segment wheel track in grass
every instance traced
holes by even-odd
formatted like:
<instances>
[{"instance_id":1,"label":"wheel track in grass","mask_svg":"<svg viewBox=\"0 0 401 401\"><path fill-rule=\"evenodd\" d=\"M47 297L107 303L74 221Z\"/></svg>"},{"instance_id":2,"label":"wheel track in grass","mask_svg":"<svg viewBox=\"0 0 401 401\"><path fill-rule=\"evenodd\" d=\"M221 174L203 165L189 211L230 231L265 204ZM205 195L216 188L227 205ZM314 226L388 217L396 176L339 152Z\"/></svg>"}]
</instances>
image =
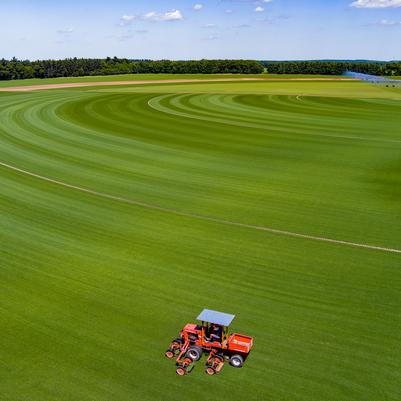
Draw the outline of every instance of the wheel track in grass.
<instances>
[{"instance_id":1,"label":"wheel track in grass","mask_svg":"<svg viewBox=\"0 0 401 401\"><path fill-rule=\"evenodd\" d=\"M401 249L390 248L386 247L359 243L348 241L316 236L268 227L249 224L227 220L211 216L182 211L177 209L163 207L158 205L151 204L136 200L97 191L87 188L68 183L43 176L27 170L22 169L4 162L0 162L1 167L56 185L106 199L132 205L165 213L173 214L179 216L217 223L220 224L250 229L263 232L267 232L272 234L290 237L310 240L346 246L396 254L401 254Z\"/></svg>"}]
</instances>

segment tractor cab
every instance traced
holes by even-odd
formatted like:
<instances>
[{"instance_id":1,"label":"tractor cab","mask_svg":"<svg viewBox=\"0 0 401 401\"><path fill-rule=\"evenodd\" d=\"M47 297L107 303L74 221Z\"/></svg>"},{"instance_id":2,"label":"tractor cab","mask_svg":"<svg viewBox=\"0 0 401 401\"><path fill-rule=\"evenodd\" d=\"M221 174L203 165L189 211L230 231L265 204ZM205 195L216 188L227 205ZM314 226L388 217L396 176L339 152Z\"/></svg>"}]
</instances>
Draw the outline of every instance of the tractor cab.
<instances>
[{"instance_id":1,"label":"tractor cab","mask_svg":"<svg viewBox=\"0 0 401 401\"><path fill-rule=\"evenodd\" d=\"M235 317L235 315L204 309L197 318L198 321L201 321L201 342L203 346L212 346L216 343L220 348L227 348L227 343L229 335L228 332L228 328Z\"/></svg>"}]
</instances>

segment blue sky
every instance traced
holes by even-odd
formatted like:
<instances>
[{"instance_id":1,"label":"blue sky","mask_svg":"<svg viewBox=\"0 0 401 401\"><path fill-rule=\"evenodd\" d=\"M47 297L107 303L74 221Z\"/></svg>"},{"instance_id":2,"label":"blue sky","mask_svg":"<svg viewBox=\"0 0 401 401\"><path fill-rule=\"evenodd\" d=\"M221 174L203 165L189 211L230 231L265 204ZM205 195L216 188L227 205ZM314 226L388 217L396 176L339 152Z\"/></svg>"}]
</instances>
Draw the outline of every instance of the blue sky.
<instances>
[{"instance_id":1,"label":"blue sky","mask_svg":"<svg viewBox=\"0 0 401 401\"><path fill-rule=\"evenodd\" d=\"M324 58L351 59L401 59L401 0L177 0L68 0L1 0L0 57L9 58L13 57L35 59L49 58L118 56L131 58L174 59L224 58L278 59L319 59Z\"/></svg>"}]
</instances>

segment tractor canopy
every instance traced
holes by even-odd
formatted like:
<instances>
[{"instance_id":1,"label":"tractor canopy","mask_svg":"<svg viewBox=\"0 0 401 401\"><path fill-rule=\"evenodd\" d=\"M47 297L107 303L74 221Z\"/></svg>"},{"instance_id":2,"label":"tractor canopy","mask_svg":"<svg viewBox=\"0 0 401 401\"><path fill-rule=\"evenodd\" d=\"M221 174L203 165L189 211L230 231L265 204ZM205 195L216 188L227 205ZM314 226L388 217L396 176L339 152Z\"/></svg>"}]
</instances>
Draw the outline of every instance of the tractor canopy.
<instances>
[{"instance_id":1,"label":"tractor canopy","mask_svg":"<svg viewBox=\"0 0 401 401\"><path fill-rule=\"evenodd\" d=\"M204 322L216 324L222 326L228 327L231 323L235 317L235 315L220 312L206 309L205 309L198 315L197 320Z\"/></svg>"}]
</instances>

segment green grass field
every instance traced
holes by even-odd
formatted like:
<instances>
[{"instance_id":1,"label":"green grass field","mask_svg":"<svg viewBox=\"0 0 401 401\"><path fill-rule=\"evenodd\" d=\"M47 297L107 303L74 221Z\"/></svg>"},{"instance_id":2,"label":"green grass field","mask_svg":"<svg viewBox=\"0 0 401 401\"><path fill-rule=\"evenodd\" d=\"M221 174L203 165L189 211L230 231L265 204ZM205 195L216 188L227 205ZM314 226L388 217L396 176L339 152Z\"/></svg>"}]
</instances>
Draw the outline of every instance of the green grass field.
<instances>
[{"instance_id":1,"label":"green grass field","mask_svg":"<svg viewBox=\"0 0 401 401\"><path fill-rule=\"evenodd\" d=\"M275 74L181 74L177 75L171 74L122 74L120 75L98 76L74 77L43 79L34 79L16 80L0 81L0 87L22 86L31 85L79 82L107 82L120 81L143 80L196 79L206 80L215 79L220 79L257 78L281 79L302 78L329 78L332 76L322 75L317 75ZM338 78L335 75L334 78Z\"/></svg>"},{"instance_id":2,"label":"green grass field","mask_svg":"<svg viewBox=\"0 0 401 401\"><path fill-rule=\"evenodd\" d=\"M233 82L85 88L20 93L0 92L0 401L175 401L179 400L260 401L399 401L401 392L401 253L401 116L401 91L355 82ZM204 307L237 314L232 330L254 336L255 346L243 369L225 367L219 376L208 377L201 362L189 377L177 377L174 364L163 356L165 349L185 323L192 321Z\"/></svg>"}]
</instances>

